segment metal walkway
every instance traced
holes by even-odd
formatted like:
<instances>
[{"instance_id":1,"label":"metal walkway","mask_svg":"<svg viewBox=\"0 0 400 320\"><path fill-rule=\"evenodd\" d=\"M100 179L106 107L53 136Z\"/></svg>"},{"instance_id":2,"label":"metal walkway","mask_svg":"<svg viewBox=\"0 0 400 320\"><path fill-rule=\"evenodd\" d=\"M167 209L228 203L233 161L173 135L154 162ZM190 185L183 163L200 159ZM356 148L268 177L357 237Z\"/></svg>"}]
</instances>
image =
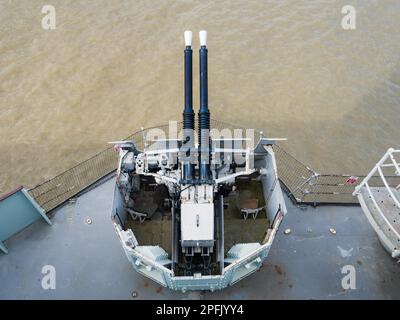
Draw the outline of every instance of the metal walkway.
<instances>
[{"instance_id":1,"label":"metal walkway","mask_svg":"<svg viewBox=\"0 0 400 320\"><path fill-rule=\"evenodd\" d=\"M400 299L400 267L385 251L359 206L326 205L315 208L307 205L303 210L287 200L288 210L265 264L259 271L232 287L219 292L209 293L192 292L183 294L163 288L135 272L127 260L116 236L110 220L110 216L114 184L113 178L83 194L75 200L69 201L52 212L52 227L40 220L8 240L6 244L10 251L8 255L0 254L0 299L206 299ZM346 265L353 265L356 271L356 290L343 290L341 285L342 277L341 268ZM56 290L43 290L41 284L43 276L41 272L44 265L53 265L56 271ZM283 231L289 227L291 231L287 236Z\"/></svg>"},{"instance_id":2,"label":"metal walkway","mask_svg":"<svg viewBox=\"0 0 400 320\"><path fill-rule=\"evenodd\" d=\"M396 181L389 178L393 176L400 177L400 162L395 158L400 154L400 150L395 150L390 148L355 190L353 195L357 195L358 199L365 214L372 227L373 227L385 248L391 254L394 259L400 257L400 184ZM375 186L371 185L371 181L377 173L377 177L381 182L381 186Z\"/></svg>"}]
</instances>

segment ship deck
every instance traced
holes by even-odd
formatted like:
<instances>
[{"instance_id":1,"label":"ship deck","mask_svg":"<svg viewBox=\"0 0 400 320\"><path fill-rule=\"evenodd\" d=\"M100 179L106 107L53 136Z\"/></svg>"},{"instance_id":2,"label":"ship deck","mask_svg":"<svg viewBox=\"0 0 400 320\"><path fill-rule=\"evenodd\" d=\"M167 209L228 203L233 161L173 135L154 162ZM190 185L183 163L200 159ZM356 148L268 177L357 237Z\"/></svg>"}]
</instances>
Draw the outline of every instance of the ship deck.
<instances>
[{"instance_id":1,"label":"ship deck","mask_svg":"<svg viewBox=\"0 0 400 320\"><path fill-rule=\"evenodd\" d=\"M51 227L42 221L38 221L6 241L9 253L0 255L0 299L400 299L400 267L383 248L359 206L336 206L332 205L297 207L286 197L288 212L284 219L267 258L261 269L233 286L218 292L175 292L162 287L135 272L126 258L110 220L114 183L114 179L109 179L53 211ZM353 265L356 271L356 289L342 290L341 282L344 275L341 271L344 265ZM43 276L41 272L44 265L53 265L56 271L56 289L44 290L41 285ZM292 229L288 235L284 233L284 229ZM149 231L156 233L158 229Z\"/></svg>"}]
</instances>

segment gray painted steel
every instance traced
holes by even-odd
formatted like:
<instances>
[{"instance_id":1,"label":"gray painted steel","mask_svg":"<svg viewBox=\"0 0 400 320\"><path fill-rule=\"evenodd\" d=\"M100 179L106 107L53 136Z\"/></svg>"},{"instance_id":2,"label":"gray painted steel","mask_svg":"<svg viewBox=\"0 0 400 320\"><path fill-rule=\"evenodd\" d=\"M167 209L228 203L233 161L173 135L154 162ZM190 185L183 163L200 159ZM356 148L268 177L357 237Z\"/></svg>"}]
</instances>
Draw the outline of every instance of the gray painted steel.
<instances>
[{"instance_id":1,"label":"gray painted steel","mask_svg":"<svg viewBox=\"0 0 400 320\"><path fill-rule=\"evenodd\" d=\"M62 299L66 298L83 299L227 299L400 299L400 267L385 251L363 213L360 207L338 206L327 206L299 208L287 201L288 213L282 223L264 266L257 272L233 286L222 291L212 293L190 292L184 294L163 288L133 270L120 245L109 217L111 209L115 182L113 178L79 197L76 202L68 202L54 212L53 226L49 227L42 220L35 223L16 235L7 240L7 246L11 249L9 255L0 255L0 299ZM356 289L344 291L341 286L341 268L346 265L353 265L356 270ZM49 264L56 268L56 290L43 290L41 286L42 267ZM289 227L291 232L288 236L282 232ZM329 228L333 228L338 232L334 235L330 233ZM91 225L86 222L87 218L93 219ZM132 297L133 290L137 293L137 298Z\"/></svg>"}]
</instances>

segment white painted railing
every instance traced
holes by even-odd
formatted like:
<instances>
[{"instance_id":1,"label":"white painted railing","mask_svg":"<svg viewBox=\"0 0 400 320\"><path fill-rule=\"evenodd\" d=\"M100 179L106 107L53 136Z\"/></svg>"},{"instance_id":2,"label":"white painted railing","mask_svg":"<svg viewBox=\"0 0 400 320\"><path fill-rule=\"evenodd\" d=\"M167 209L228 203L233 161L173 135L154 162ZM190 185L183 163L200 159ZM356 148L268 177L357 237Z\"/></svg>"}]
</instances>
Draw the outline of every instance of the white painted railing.
<instances>
[{"instance_id":1,"label":"white painted railing","mask_svg":"<svg viewBox=\"0 0 400 320\"><path fill-rule=\"evenodd\" d=\"M387 181L382 171L382 168L386 168L391 167L395 169L393 173L397 176L400 176L400 163L395 160L394 154L400 154L400 150L392 149L394 148L389 148L382 158L378 162L370 172L363 180L358 186L357 185L353 193L353 197L359 194L362 187L366 186L373 175L374 175L378 172L385 186L388 190L389 194L394 198L396 204L400 209L400 203L397 199L393 194ZM389 158L392 163L386 163ZM400 186L396 186L397 190Z\"/></svg>"},{"instance_id":2,"label":"white painted railing","mask_svg":"<svg viewBox=\"0 0 400 320\"><path fill-rule=\"evenodd\" d=\"M400 166L395 157L395 154L400 154L400 150L389 148L382 158L378 162L371 171L355 189L353 193L354 196L360 196L362 187L365 187L374 205L378 212L381 217L394 233L398 239L400 235L388 220L376 200L368 182L377 173L378 173L386 189L390 195L394 202L397 207L400 208L400 204L399 200L395 194L393 193L392 188L399 189L400 185L391 187L388 182L381 168L394 168L392 175L400 176Z\"/></svg>"}]
</instances>

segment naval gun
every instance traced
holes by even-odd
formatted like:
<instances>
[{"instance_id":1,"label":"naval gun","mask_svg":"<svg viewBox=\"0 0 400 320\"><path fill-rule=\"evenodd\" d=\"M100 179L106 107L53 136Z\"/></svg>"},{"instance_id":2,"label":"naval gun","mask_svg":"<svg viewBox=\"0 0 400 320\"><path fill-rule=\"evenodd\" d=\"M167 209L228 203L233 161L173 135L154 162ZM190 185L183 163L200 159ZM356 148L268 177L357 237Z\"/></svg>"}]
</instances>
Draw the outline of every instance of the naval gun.
<instances>
[{"instance_id":1,"label":"naval gun","mask_svg":"<svg viewBox=\"0 0 400 320\"><path fill-rule=\"evenodd\" d=\"M207 31L200 31L199 68L199 105L197 128L196 132L193 104L193 64L192 31L185 31L184 68L184 104L181 139L159 139L150 148L146 142L141 150L134 141L122 141L116 143L119 156L112 214L112 221L125 253L136 271L173 290L219 290L231 285L260 268L268 253L280 224L286 212L286 208L278 176L273 148L274 140L261 136L251 144L243 146L247 139L213 135L208 100L208 62ZM253 217L254 223L248 223L249 214Z\"/></svg>"}]
</instances>

